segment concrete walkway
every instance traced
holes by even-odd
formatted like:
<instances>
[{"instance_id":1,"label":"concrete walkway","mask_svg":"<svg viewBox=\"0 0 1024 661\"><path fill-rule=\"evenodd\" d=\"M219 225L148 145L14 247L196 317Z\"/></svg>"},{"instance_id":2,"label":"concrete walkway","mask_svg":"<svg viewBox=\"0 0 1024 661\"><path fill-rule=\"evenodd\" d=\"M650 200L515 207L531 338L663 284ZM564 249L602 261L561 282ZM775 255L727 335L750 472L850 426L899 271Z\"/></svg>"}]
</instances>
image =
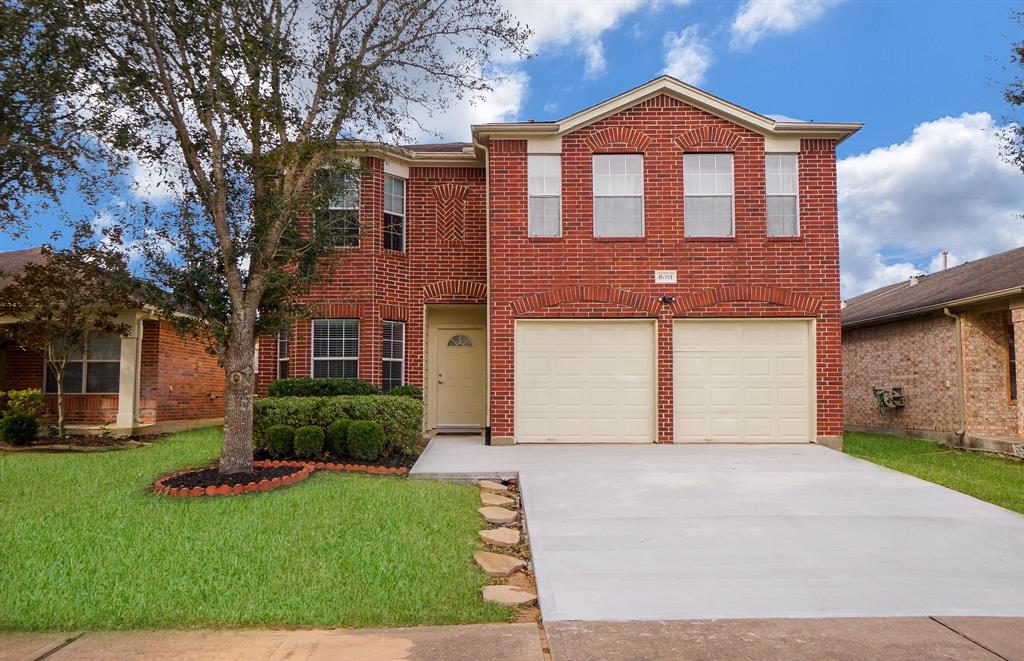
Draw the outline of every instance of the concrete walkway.
<instances>
[{"instance_id":1,"label":"concrete walkway","mask_svg":"<svg viewBox=\"0 0 1024 661\"><path fill-rule=\"evenodd\" d=\"M411 471L414 477L468 478L519 474L544 621L691 620L721 618L804 618L985 615L1024 617L1024 517L959 493L816 445L534 446L486 447L476 440L436 438Z\"/></svg>"}]
</instances>

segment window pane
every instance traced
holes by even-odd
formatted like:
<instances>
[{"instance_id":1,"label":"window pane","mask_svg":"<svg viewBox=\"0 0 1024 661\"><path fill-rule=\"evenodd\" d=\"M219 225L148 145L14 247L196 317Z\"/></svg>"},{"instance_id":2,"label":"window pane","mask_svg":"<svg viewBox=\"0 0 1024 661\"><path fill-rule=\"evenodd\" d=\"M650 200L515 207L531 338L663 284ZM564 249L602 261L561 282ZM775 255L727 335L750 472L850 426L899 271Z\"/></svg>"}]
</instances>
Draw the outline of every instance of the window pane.
<instances>
[{"instance_id":1,"label":"window pane","mask_svg":"<svg viewBox=\"0 0 1024 661\"><path fill-rule=\"evenodd\" d=\"M798 195L797 156L793 154L769 154L765 156L766 168L766 193L770 196L779 195L794 196Z\"/></svg>"},{"instance_id":2,"label":"window pane","mask_svg":"<svg viewBox=\"0 0 1024 661\"><path fill-rule=\"evenodd\" d=\"M643 156L638 154L613 154L611 155L594 155L593 160L593 190L595 196L639 196L643 194Z\"/></svg>"},{"instance_id":3,"label":"window pane","mask_svg":"<svg viewBox=\"0 0 1024 661\"><path fill-rule=\"evenodd\" d=\"M83 362L69 362L66 366L64 372L64 389L65 393L81 393L83 382ZM52 365L48 365L45 389L49 393L56 393L57 389L56 376Z\"/></svg>"},{"instance_id":4,"label":"window pane","mask_svg":"<svg viewBox=\"0 0 1024 661\"><path fill-rule=\"evenodd\" d=\"M596 197L594 201L594 236L619 237L638 237L643 235L643 224L642 215L643 197Z\"/></svg>"},{"instance_id":5,"label":"window pane","mask_svg":"<svg viewBox=\"0 0 1024 661\"><path fill-rule=\"evenodd\" d=\"M767 236L798 236L797 198L795 196L769 196L767 200Z\"/></svg>"},{"instance_id":6,"label":"window pane","mask_svg":"<svg viewBox=\"0 0 1024 661\"><path fill-rule=\"evenodd\" d=\"M313 321L313 358L333 358L338 357L357 358L359 350L359 321L355 319L322 319Z\"/></svg>"},{"instance_id":7,"label":"window pane","mask_svg":"<svg viewBox=\"0 0 1024 661\"><path fill-rule=\"evenodd\" d=\"M383 343L382 356L386 359L396 359L401 360L404 356L404 326L403 322L386 321L383 324Z\"/></svg>"},{"instance_id":8,"label":"window pane","mask_svg":"<svg viewBox=\"0 0 1024 661\"><path fill-rule=\"evenodd\" d=\"M313 361L313 374L314 378L346 378L351 379L358 378L358 360L342 360L338 359L328 360L318 360Z\"/></svg>"},{"instance_id":9,"label":"window pane","mask_svg":"<svg viewBox=\"0 0 1024 661\"><path fill-rule=\"evenodd\" d=\"M120 366L119 362L97 362L89 361L86 368L87 379L86 392L91 393L117 393L119 389L119 380Z\"/></svg>"},{"instance_id":10,"label":"window pane","mask_svg":"<svg viewBox=\"0 0 1024 661\"><path fill-rule=\"evenodd\" d=\"M382 388L385 392L390 391L393 387L398 386L403 384L403 361L383 361L382 368Z\"/></svg>"},{"instance_id":11,"label":"window pane","mask_svg":"<svg viewBox=\"0 0 1024 661\"><path fill-rule=\"evenodd\" d=\"M385 177L384 184L384 212L402 215L405 215L405 180L392 177Z\"/></svg>"},{"instance_id":12,"label":"window pane","mask_svg":"<svg viewBox=\"0 0 1024 661\"><path fill-rule=\"evenodd\" d=\"M289 369L290 361L287 359L279 359L278 364L278 371L277 378L282 379L289 378Z\"/></svg>"},{"instance_id":13,"label":"window pane","mask_svg":"<svg viewBox=\"0 0 1024 661\"><path fill-rule=\"evenodd\" d=\"M389 250L404 251L404 216L384 213L384 248Z\"/></svg>"},{"instance_id":14,"label":"window pane","mask_svg":"<svg viewBox=\"0 0 1024 661\"><path fill-rule=\"evenodd\" d=\"M332 184L332 191L333 195L328 204L328 209L358 209L359 205L359 192L360 176L356 173L349 173L342 175L334 175L334 181Z\"/></svg>"},{"instance_id":15,"label":"window pane","mask_svg":"<svg viewBox=\"0 0 1024 661\"><path fill-rule=\"evenodd\" d=\"M529 236L560 236L560 215L561 197L530 197L529 202Z\"/></svg>"},{"instance_id":16,"label":"window pane","mask_svg":"<svg viewBox=\"0 0 1024 661\"><path fill-rule=\"evenodd\" d=\"M732 154L684 154L684 191L687 196L709 195L716 196L732 195L733 190L732 169Z\"/></svg>"},{"instance_id":17,"label":"window pane","mask_svg":"<svg viewBox=\"0 0 1024 661\"><path fill-rule=\"evenodd\" d=\"M560 155L528 155L528 195L533 196L559 196L561 192L560 171Z\"/></svg>"},{"instance_id":18,"label":"window pane","mask_svg":"<svg viewBox=\"0 0 1024 661\"><path fill-rule=\"evenodd\" d=\"M360 237L360 226L358 210L331 210L318 214L316 231L325 233L324 240L328 246L358 246Z\"/></svg>"},{"instance_id":19,"label":"window pane","mask_svg":"<svg viewBox=\"0 0 1024 661\"><path fill-rule=\"evenodd\" d=\"M704 197L687 195L685 199L684 216L685 235L697 237L703 236L720 237L732 236L732 197Z\"/></svg>"},{"instance_id":20,"label":"window pane","mask_svg":"<svg viewBox=\"0 0 1024 661\"><path fill-rule=\"evenodd\" d=\"M118 333L98 332L90 332L88 336L87 349L87 360L119 360L120 356L121 337Z\"/></svg>"}]
</instances>

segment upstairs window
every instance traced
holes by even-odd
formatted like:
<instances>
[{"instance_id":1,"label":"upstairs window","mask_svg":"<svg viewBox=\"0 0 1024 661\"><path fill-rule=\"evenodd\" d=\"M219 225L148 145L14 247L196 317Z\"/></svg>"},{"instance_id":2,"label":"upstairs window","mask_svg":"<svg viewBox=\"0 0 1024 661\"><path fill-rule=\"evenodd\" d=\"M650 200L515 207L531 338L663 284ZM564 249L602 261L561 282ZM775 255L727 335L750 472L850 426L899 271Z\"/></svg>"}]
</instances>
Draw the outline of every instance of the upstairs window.
<instances>
[{"instance_id":1,"label":"upstairs window","mask_svg":"<svg viewBox=\"0 0 1024 661\"><path fill-rule=\"evenodd\" d=\"M733 154L701 154L692 153L684 155L684 219L685 237L730 237L734 235L733 218Z\"/></svg>"},{"instance_id":2,"label":"upstairs window","mask_svg":"<svg viewBox=\"0 0 1024 661\"><path fill-rule=\"evenodd\" d=\"M383 321L382 373L382 390L387 393L393 388L404 384L404 337L405 323L397 321Z\"/></svg>"},{"instance_id":3,"label":"upstairs window","mask_svg":"<svg viewBox=\"0 0 1024 661\"><path fill-rule=\"evenodd\" d=\"M119 393L120 359L121 336L117 333L107 332L90 332L87 337L87 342L84 352L75 352L64 367L64 393L113 394ZM52 365L48 365L46 377L45 389L46 393L57 393L56 373Z\"/></svg>"},{"instance_id":4,"label":"upstairs window","mask_svg":"<svg viewBox=\"0 0 1024 661\"><path fill-rule=\"evenodd\" d=\"M644 234L643 211L643 171L644 163L642 154L609 154L593 156L594 232L595 237L640 237Z\"/></svg>"},{"instance_id":5,"label":"upstairs window","mask_svg":"<svg viewBox=\"0 0 1024 661\"><path fill-rule=\"evenodd\" d=\"M384 178L384 228L383 245L384 249L404 252L405 248L406 180L389 176Z\"/></svg>"},{"instance_id":6,"label":"upstairs window","mask_svg":"<svg viewBox=\"0 0 1024 661\"><path fill-rule=\"evenodd\" d=\"M290 329L287 328L278 333L277 338L277 379L284 379L289 377L289 352L290 340L289 335Z\"/></svg>"},{"instance_id":7,"label":"upstairs window","mask_svg":"<svg viewBox=\"0 0 1024 661\"><path fill-rule=\"evenodd\" d=\"M331 196L327 203L327 208L318 224L318 230L326 232L328 244L332 246L358 246L360 238L360 221L359 217L360 197L360 178L358 173L348 173L340 175L336 174L329 175L332 179L330 183Z\"/></svg>"},{"instance_id":8,"label":"upstairs window","mask_svg":"<svg viewBox=\"0 0 1024 661\"><path fill-rule=\"evenodd\" d=\"M313 321L312 374L313 378L346 378L353 379L358 377L359 338L359 319L318 319Z\"/></svg>"},{"instance_id":9,"label":"upstairs window","mask_svg":"<svg viewBox=\"0 0 1024 661\"><path fill-rule=\"evenodd\" d=\"M799 236L798 203L798 163L796 154L766 154L765 159L767 210L767 236Z\"/></svg>"},{"instance_id":10,"label":"upstairs window","mask_svg":"<svg viewBox=\"0 0 1024 661\"><path fill-rule=\"evenodd\" d=\"M542 237L556 237L561 235L560 213L561 209L561 194L560 155L528 155L528 171L529 219L528 224L529 236Z\"/></svg>"}]
</instances>

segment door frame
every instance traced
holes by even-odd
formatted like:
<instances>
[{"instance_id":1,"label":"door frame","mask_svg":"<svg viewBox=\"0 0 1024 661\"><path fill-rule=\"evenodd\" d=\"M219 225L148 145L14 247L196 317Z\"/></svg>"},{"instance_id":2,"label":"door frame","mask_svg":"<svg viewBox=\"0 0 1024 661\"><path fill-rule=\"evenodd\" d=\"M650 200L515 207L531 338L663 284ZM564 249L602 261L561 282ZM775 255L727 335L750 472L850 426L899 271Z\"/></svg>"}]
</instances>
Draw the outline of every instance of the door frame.
<instances>
[{"instance_id":1,"label":"door frame","mask_svg":"<svg viewBox=\"0 0 1024 661\"><path fill-rule=\"evenodd\" d=\"M440 352L439 337L443 331L466 329L480 331L484 344L482 366L485 390L484 409L484 418L481 425L486 426L489 415L489 386L490 382L487 364L489 356L486 306L479 304L426 304L424 308L423 342L424 350L424 402L425 414L423 423L425 431L439 428L438 419L438 403L439 399L437 379Z\"/></svg>"}]
</instances>

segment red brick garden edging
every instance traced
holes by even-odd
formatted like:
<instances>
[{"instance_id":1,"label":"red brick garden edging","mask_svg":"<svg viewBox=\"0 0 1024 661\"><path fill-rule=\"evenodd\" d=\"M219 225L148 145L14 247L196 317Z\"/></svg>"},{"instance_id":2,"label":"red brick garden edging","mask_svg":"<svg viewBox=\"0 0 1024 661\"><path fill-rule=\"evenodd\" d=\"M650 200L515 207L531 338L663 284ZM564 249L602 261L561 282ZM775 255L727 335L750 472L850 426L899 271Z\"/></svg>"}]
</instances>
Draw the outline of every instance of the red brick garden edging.
<instances>
[{"instance_id":1,"label":"red brick garden edging","mask_svg":"<svg viewBox=\"0 0 1024 661\"><path fill-rule=\"evenodd\" d=\"M360 464L317 462L306 462L311 466L318 470L360 472L364 472L372 474L390 475L404 475L409 473L409 467L390 467Z\"/></svg>"}]
</instances>

